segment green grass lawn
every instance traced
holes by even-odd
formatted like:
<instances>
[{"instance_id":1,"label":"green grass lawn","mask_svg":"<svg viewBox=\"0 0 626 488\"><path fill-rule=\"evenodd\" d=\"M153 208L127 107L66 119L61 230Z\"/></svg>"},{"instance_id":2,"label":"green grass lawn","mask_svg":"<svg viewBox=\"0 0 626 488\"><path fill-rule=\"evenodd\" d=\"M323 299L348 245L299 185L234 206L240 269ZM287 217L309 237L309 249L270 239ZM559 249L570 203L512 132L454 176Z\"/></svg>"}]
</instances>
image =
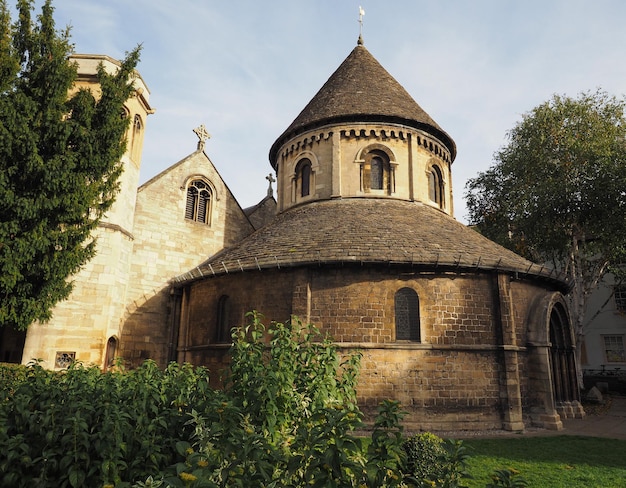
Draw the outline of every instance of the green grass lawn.
<instances>
[{"instance_id":1,"label":"green grass lawn","mask_svg":"<svg viewBox=\"0 0 626 488\"><path fill-rule=\"evenodd\" d=\"M472 488L484 488L485 484L490 481L489 475L497 468L515 468L528 482L530 487L560 488L558 487L613 488L626 487L626 441L578 436L557 436L553 437L532 437L481 439L466 439L463 444L470 449L469 471L473 478L466 484Z\"/></svg>"}]
</instances>

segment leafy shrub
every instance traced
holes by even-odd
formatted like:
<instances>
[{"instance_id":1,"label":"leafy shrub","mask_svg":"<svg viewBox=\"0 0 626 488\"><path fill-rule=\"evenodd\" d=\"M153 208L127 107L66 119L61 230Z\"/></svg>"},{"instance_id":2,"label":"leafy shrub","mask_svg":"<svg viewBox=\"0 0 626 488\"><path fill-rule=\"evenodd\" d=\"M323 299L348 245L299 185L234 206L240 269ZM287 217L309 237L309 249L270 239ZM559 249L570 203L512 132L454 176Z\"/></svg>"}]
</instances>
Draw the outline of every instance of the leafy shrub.
<instances>
[{"instance_id":1,"label":"leafy shrub","mask_svg":"<svg viewBox=\"0 0 626 488\"><path fill-rule=\"evenodd\" d=\"M9 399L13 396L15 388L27 379L27 368L22 365L4 363L0 363L0 402L3 402Z\"/></svg>"},{"instance_id":2,"label":"leafy shrub","mask_svg":"<svg viewBox=\"0 0 626 488\"><path fill-rule=\"evenodd\" d=\"M446 452L443 439L431 433L428 432L414 435L406 439L403 444L403 448L406 453L406 460L405 471L416 479L436 479L438 474L442 472Z\"/></svg>"},{"instance_id":3,"label":"leafy shrub","mask_svg":"<svg viewBox=\"0 0 626 488\"><path fill-rule=\"evenodd\" d=\"M485 488L524 488L528 486L528 482L520 476L518 471L511 468L505 469L497 469L491 476L492 482L487 484Z\"/></svg>"},{"instance_id":4,"label":"leafy shrub","mask_svg":"<svg viewBox=\"0 0 626 488\"><path fill-rule=\"evenodd\" d=\"M397 402L386 402L381 405L371 442L365 447L364 439L354 432L363 426L361 413L356 404L356 384L360 355L354 354L341 361L336 346L310 325L304 326L296 318L288 323L274 323L266 330L258 315L252 313L250 326L234 330L230 372L224 392L226 399L217 410L192 413L191 424L196 426L192 441L179 443L176 449L187 458L163 475L168 486L182 487L223 486L265 487L300 486L322 487L335 486L401 486L402 476L399 469L403 455L399 422L402 416Z\"/></svg>"},{"instance_id":5,"label":"leafy shrub","mask_svg":"<svg viewBox=\"0 0 626 488\"><path fill-rule=\"evenodd\" d=\"M143 479L151 473L177 461L176 442L191 435L193 428L187 424L192 407L203 409L218 395L208 388L208 374L204 369L172 363L165 371L159 370L154 362L148 361L135 371L102 373L98 368L74 364L65 372L48 371L35 362L25 369L23 378L18 377L11 388L4 383L0 388L3 395L0 413L0 486L20 487L130 486L132 480ZM5 396L7 391L12 391L10 399Z\"/></svg>"},{"instance_id":6,"label":"leafy shrub","mask_svg":"<svg viewBox=\"0 0 626 488\"><path fill-rule=\"evenodd\" d=\"M466 448L461 441L445 440L431 433L421 433L408 438L403 442L403 448L406 453L406 458L404 469L408 479L417 487L438 487L451 488L462 487L462 480L467 477L467 460L469 456Z\"/></svg>"},{"instance_id":7,"label":"leafy shrub","mask_svg":"<svg viewBox=\"0 0 626 488\"><path fill-rule=\"evenodd\" d=\"M460 487L465 474L466 450L461 442L444 441L429 433L403 439L401 423L403 415L398 401L381 402L370 439L357 434L364 426L355 400L360 354L341 356L335 344L313 327L294 319L288 323L272 323L267 329L253 312L249 326L234 330L230 369L224 390L211 390L206 369L172 363L163 371L149 360L133 371L105 371L75 363L65 372L46 371L36 361L28 367L0 367L0 486L23 487L162 487L361 487ZM502 470L494 474L492 486L524 487L511 471Z\"/></svg>"}]
</instances>

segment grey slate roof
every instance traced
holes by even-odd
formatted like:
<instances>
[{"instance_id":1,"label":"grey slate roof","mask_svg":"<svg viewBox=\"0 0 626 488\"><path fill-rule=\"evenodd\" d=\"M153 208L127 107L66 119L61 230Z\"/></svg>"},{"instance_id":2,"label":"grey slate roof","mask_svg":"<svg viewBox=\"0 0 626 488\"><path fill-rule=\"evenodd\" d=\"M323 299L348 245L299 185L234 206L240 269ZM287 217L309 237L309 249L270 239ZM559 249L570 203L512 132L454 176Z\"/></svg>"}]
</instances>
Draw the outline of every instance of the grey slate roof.
<instances>
[{"instance_id":1,"label":"grey slate roof","mask_svg":"<svg viewBox=\"0 0 626 488\"><path fill-rule=\"evenodd\" d=\"M438 138L450 150L452 161L456 154L456 146L452 139L415 101L408 93L363 46L358 44L291 124L275 142L270 149L269 158L272 165L276 168L276 157L281 145L293 136L316 127L333 123L352 122L378 122L397 123L424 130Z\"/></svg>"},{"instance_id":2,"label":"grey slate roof","mask_svg":"<svg viewBox=\"0 0 626 488\"><path fill-rule=\"evenodd\" d=\"M551 271L529 261L491 241L437 209L421 203L387 199L349 198L314 202L291 209L279 215L270 223L249 236L236 245L215 255L196 268L174 279L172 284L183 283L207 277L263 269L349 264L362 265L376 264L410 266L416 270L505 271L528 277L545 279L564 290L568 285Z\"/></svg>"}]
</instances>

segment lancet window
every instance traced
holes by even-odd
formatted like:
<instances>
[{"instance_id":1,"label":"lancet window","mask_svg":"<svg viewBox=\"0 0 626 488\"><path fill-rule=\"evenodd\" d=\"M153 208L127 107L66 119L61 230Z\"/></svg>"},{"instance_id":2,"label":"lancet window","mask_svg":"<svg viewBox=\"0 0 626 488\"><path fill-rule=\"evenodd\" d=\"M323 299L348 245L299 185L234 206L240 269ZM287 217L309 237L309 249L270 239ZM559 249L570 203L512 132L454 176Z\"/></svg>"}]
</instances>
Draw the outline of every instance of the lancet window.
<instances>
[{"instance_id":1,"label":"lancet window","mask_svg":"<svg viewBox=\"0 0 626 488\"><path fill-rule=\"evenodd\" d=\"M140 115L136 114L133 120L132 134L131 147L131 156L133 160L138 161L141 156L141 152L143 136L142 132L143 130L143 123Z\"/></svg>"}]
</instances>

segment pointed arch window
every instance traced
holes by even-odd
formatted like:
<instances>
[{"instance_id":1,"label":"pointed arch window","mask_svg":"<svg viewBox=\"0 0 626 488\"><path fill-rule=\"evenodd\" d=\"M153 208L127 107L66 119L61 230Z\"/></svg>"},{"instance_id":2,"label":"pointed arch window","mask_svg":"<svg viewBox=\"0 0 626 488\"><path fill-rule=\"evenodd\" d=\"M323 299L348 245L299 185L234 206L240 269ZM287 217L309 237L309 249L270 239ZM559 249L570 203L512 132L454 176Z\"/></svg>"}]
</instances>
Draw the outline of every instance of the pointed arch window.
<instances>
[{"instance_id":1,"label":"pointed arch window","mask_svg":"<svg viewBox=\"0 0 626 488\"><path fill-rule=\"evenodd\" d=\"M394 298L395 316L396 340L402 340L418 342L421 340L420 327L419 298L416 292L412 288L404 287L397 291Z\"/></svg>"},{"instance_id":2,"label":"pointed arch window","mask_svg":"<svg viewBox=\"0 0 626 488\"><path fill-rule=\"evenodd\" d=\"M131 149L131 157L136 161L140 158L142 142L142 137L143 123L140 115L136 114L133 120L132 136Z\"/></svg>"},{"instance_id":3,"label":"pointed arch window","mask_svg":"<svg viewBox=\"0 0 626 488\"><path fill-rule=\"evenodd\" d=\"M210 215L212 195L210 186L205 181L198 179L191 181L187 189L185 216L186 219L206 224L210 224Z\"/></svg>"},{"instance_id":4,"label":"pointed arch window","mask_svg":"<svg viewBox=\"0 0 626 488\"><path fill-rule=\"evenodd\" d=\"M222 295L218 302L217 315L216 334L215 339L216 343L228 343L231 339L230 332L231 328L230 324L231 306L231 302L230 297L226 295Z\"/></svg>"},{"instance_id":5,"label":"pointed arch window","mask_svg":"<svg viewBox=\"0 0 626 488\"><path fill-rule=\"evenodd\" d=\"M434 202L441 208L445 207L444 206L443 178L442 173L439 167L435 165L433 165L430 170L428 175L429 189L429 196L430 200Z\"/></svg>"}]
</instances>

